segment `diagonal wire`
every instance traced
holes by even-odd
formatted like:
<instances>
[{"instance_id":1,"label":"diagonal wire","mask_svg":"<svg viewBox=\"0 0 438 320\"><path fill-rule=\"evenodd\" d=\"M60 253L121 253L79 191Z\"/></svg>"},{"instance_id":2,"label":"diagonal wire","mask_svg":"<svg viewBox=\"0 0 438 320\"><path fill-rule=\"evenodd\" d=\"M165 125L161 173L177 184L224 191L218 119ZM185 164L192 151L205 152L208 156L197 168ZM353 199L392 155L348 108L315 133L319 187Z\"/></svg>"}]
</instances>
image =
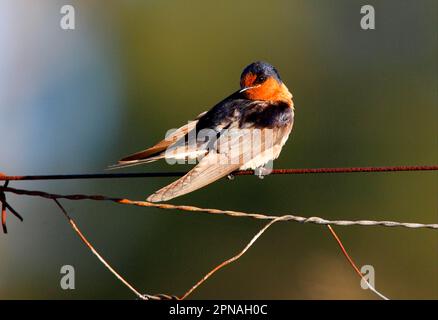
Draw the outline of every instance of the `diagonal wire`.
<instances>
[{"instance_id":1,"label":"diagonal wire","mask_svg":"<svg viewBox=\"0 0 438 320\"><path fill-rule=\"evenodd\" d=\"M154 295L144 294L140 293L136 288L117 272L95 248L91 243L85 236L79 228L76 223L71 217L65 209L58 199L53 199L56 204L62 212L68 221L72 228L76 233L81 240L90 250L104 266L106 268L120 281L140 299L145 300L166 300L177 299L177 297L175 296L163 294Z\"/></svg>"},{"instance_id":2,"label":"diagonal wire","mask_svg":"<svg viewBox=\"0 0 438 320\"><path fill-rule=\"evenodd\" d=\"M368 280L366 279L353 260L348 253L339 237L334 230L330 225L327 225L327 227L330 232L337 243L341 250L341 251L346 258L349 263L353 268L356 273L358 274L362 281L366 284L368 288L382 299L385 300L389 300L389 298L384 295L372 286Z\"/></svg>"},{"instance_id":3,"label":"diagonal wire","mask_svg":"<svg viewBox=\"0 0 438 320\"><path fill-rule=\"evenodd\" d=\"M224 267L236 261L245 254L248 250L265 231L275 223L279 221L284 220L284 217L278 217L272 220L261 229L257 233L239 253L228 259L224 261L218 265L210 271L193 286L179 299L184 301L194 291L209 278L215 273Z\"/></svg>"},{"instance_id":4,"label":"diagonal wire","mask_svg":"<svg viewBox=\"0 0 438 320\"><path fill-rule=\"evenodd\" d=\"M128 282L114 270L111 266L97 251L94 247L83 234L77 226L74 220L70 216L62 205L57 198L53 200L63 213L66 218L74 231L75 231L81 240L90 250L107 269L112 273L139 298L143 300L143 295L138 291Z\"/></svg>"}]
</instances>

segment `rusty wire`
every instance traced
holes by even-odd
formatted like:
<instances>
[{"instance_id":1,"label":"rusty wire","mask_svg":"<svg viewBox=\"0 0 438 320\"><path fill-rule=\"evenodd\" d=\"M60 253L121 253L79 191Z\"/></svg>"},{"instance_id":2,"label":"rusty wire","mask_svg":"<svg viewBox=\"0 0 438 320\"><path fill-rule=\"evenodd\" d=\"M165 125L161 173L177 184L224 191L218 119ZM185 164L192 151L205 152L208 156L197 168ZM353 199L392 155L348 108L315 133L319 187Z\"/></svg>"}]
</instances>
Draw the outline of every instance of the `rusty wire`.
<instances>
[{"instance_id":1,"label":"rusty wire","mask_svg":"<svg viewBox=\"0 0 438 320\"><path fill-rule=\"evenodd\" d=\"M12 175L14 176L0 174L0 181L18 181L41 180L60 180L83 179L103 179L136 178L170 177L179 177L184 175L188 172L182 172L165 172L133 173L125 173L81 174L70 174L48 175ZM283 169L274 169L268 174L273 175L306 174L339 173L340 173L389 172L418 171L438 171L438 165L420 165L418 166L390 166L368 167L350 167L328 168L311 168L295 169L291 168ZM236 171L231 175L238 176L242 176L253 175L255 171L249 170L242 171Z\"/></svg>"}]
</instances>

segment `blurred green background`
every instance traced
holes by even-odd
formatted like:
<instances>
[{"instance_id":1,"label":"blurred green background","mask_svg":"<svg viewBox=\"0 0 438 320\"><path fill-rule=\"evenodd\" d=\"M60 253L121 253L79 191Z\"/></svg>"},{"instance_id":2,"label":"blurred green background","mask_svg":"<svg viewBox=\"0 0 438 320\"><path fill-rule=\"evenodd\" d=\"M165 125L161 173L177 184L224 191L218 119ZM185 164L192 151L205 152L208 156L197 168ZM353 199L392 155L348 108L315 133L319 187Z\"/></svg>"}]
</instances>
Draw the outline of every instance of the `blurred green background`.
<instances>
[{"instance_id":1,"label":"blurred green background","mask_svg":"<svg viewBox=\"0 0 438 320\"><path fill-rule=\"evenodd\" d=\"M257 1L44 1L0 1L0 171L10 174L82 173L100 172L122 156L151 145L163 137L167 129L178 127L237 89L242 68L254 60L265 60L275 65L294 96L296 111L294 131L274 167L317 167L437 164L438 78L437 1L427 1ZM62 202L95 246L126 278L145 293L182 294L216 264L237 253L265 223L253 220L88 202ZM277 214L289 213L333 219L370 219L436 223L438 219L438 174L428 173L398 173L274 176L261 180L252 176L220 181L171 203ZM361 289L358 279L324 226L289 223L275 224L240 261L223 269L192 295L192 299L237 298L260 299L375 299L371 292ZM52 202L36 198L10 196L11 203L26 218L22 224L10 215L8 219L9 235L0 234L0 299L23 299L135 298L85 248ZM436 231L357 226L335 228L358 265L370 264L375 267L377 289L391 298L438 298L438 237ZM63 193L96 193L142 200L172 178L96 181L16 182L11 186ZM71 3L76 9L76 30L67 32L59 27L60 7ZM376 11L376 30L365 31L360 28L360 6L372 3ZM64 291L59 287L61 265L72 264L76 271L76 289ZM127 170L149 172L186 169L161 162Z\"/></svg>"}]
</instances>

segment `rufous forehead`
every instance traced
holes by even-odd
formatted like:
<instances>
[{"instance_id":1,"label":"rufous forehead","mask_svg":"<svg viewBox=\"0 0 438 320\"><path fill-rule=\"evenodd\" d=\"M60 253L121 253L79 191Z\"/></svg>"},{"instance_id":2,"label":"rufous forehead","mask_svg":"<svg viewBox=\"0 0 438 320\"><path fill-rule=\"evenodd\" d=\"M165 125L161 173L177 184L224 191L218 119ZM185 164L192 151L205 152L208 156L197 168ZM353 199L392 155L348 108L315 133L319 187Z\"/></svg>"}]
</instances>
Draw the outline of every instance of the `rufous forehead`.
<instances>
[{"instance_id":1,"label":"rufous forehead","mask_svg":"<svg viewBox=\"0 0 438 320\"><path fill-rule=\"evenodd\" d=\"M249 73L245 75L241 82L241 86L243 87L247 87L251 86L256 79L257 77L258 76L252 73Z\"/></svg>"}]
</instances>

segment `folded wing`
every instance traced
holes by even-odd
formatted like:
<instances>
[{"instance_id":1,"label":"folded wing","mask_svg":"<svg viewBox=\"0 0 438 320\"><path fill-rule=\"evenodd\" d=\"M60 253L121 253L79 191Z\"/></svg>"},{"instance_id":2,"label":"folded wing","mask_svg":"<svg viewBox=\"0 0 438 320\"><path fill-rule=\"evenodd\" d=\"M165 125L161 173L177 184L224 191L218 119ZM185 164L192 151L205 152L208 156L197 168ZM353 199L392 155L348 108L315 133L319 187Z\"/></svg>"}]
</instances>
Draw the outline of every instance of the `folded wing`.
<instances>
[{"instance_id":1,"label":"folded wing","mask_svg":"<svg viewBox=\"0 0 438 320\"><path fill-rule=\"evenodd\" d=\"M255 159L259 159L260 166L273 158L272 153L278 143L279 135L275 134L276 130L268 132L269 129L263 129L256 131L252 128L248 129L238 129L228 128L219 138L215 144L215 147L190 171L184 176L148 197L148 201L153 202L166 201L179 196L186 194L203 187L221 178L226 176L242 167L247 163L251 163ZM269 135L271 138L265 138ZM260 158L261 154L265 156Z\"/></svg>"}]
</instances>

